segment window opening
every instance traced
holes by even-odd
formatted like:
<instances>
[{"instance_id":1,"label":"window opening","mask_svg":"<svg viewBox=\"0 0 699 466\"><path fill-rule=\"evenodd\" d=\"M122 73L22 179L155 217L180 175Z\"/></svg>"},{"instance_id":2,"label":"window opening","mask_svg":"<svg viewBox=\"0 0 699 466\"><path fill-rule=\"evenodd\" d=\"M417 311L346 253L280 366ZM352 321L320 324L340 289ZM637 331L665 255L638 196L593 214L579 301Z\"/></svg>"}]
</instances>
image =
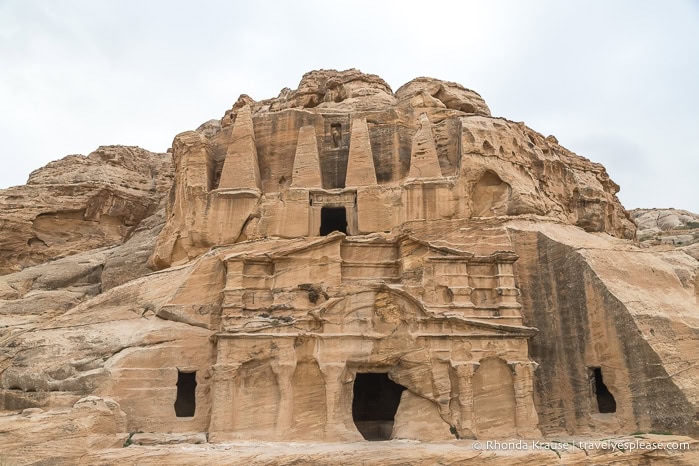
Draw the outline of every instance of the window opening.
<instances>
[{"instance_id":1,"label":"window opening","mask_svg":"<svg viewBox=\"0 0 699 466\"><path fill-rule=\"evenodd\" d=\"M196 372L182 372L178 370L177 391L177 397L174 405L175 411L177 417L193 417L196 409L196 402L195 398L197 382L196 381Z\"/></svg>"}]
</instances>

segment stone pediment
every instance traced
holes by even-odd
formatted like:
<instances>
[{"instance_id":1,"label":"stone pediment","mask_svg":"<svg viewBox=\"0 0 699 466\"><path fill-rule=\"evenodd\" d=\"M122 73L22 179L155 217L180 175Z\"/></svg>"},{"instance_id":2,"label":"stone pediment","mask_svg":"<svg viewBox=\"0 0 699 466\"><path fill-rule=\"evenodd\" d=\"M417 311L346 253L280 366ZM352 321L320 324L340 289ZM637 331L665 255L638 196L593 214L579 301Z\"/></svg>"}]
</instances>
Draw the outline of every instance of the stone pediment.
<instances>
[{"instance_id":1,"label":"stone pediment","mask_svg":"<svg viewBox=\"0 0 699 466\"><path fill-rule=\"evenodd\" d=\"M397 246L401 244L426 247L433 254L432 259L437 258L483 262L493 261L514 262L519 257L511 250L500 250L494 251L490 254L476 254L465 249L460 245L453 245L441 240L424 239L412 233L400 233L388 236L382 235L366 235L354 237L340 232L332 232L326 236L297 240L291 240L256 253L252 253L244 251L229 254L224 257L225 261L245 258L250 259L254 257L266 258L270 260L288 257L326 245L343 241L359 246L364 245L376 245L381 244Z\"/></svg>"},{"instance_id":2,"label":"stone pediment","mask_svg":"<svg viewBox=\"0 0 699 466\"><path fill-rule=\"evenodd\" d=\"M278 244L258 252L241 251L230 254L224 256L224 261L230 261L259 258L264 258L271 261L275 259L287 257L300 253L318 248L323 246L341 241L347 236L339 232L333 232L326 236L297 240L282 241Z\"/></svg>"},{"instance_id":3,"label":"stone pediment","mask_svg":"<svg viewBox=\"0 0 699 466\"><path fill-rule=\"evenodd\" d=\"M537 334L537 329L525 326L496 323L465 317L456 312L442 312L428 308L420 301L401 289L382 285L378 285L342 297L330 299L322 306L309 312L305 315L280 321L265 317L257 322L258 326L249 326L226 332L217 333L219 337L234 336L239 337L243 336L260 337L273 335L280 336L317 336L323 338L348 338L365 337L371 339L389 338L395 335L408 339L425 338L452 338L456 337L483 338L529 338Z\"/></svg>"}]
</instances>

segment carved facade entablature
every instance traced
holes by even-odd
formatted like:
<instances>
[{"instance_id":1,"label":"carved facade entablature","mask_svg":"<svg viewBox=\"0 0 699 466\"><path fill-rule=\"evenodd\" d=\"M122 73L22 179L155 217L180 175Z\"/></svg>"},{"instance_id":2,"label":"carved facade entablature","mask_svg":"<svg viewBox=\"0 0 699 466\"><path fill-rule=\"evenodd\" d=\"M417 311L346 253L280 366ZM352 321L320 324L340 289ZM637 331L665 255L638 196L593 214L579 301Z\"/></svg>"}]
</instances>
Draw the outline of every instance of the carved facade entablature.
<instances>
[{"instance_id":1,"label":"carved facade entablature","mask_svg":"<svg viewBox=\"0 0 699 466\"><path fill-rule=\"evenodd\" d=\"M308 313L328 305L336 296L381 285L389 285L419 301L427 309L438 314L450 314L513 325L522 325L521 306L517 301L518 293L514 280L513 265L518 256L510 252L498 252L485 256L461 251L445 246L436 246L408 235L387 239L380 236L359 238L348 237L338 232L325 237L290 244L282 249L271 250L261 254L237 254L226 257L226 286L224 291L223 320L229 330L236 327L235 321L244 321L250 327L249 312L284 313L284 318L296 321Z\"/></svg>"},{"instance_id":2,"label":"carved facade entablature","mask_svg":"<svg viewBox=\"0 0 699 466\"><path fill-rule=\"evenodd\" d=\"M235 329L217 335L256 335L262 332L278 335L313 336L323 338L365 337L371 339L381 339L394 336L399 329L409 332L412 338L444 338L448 337L489 338L530 338L536 333L536 329L515 325L503 324L468 318L456 313L437 313L430 310L408 293L398 288L384 285L375 285L347 296L328 299L322 307L306 316L294 320L292 325L285 325L275 322L265 326ZM254 329L257 333L249 333Z\"/></svg>"},{"instance_id":3,"label":"carved facade entablature","mask_svg":"<svg viewBox=\"0 0 699 466\"><path fill-rule=\"evenodd\" d=\"M311 206L319 206L340 207L355 206L357 202L357 194L356 189L348 189L346 190L313 190L309 192L309 200Z\"/></svg>"}]
</instances>

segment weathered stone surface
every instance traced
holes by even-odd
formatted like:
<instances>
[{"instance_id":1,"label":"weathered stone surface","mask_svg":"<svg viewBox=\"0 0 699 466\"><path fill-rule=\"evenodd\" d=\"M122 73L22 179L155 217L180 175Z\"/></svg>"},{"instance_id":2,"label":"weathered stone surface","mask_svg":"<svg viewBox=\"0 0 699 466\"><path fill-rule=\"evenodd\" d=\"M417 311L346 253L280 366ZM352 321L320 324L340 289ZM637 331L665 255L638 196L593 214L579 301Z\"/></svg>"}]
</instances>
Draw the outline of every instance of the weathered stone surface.
<instances>
[{"instance_id":1,"label":"weathered stone surface","mask_svg":"<svg viewBox=\"0 0 699 466\"><path fill-rule=\"evenodd\" d=\"M643 434L637 436L557 440L551 443L551 447L519 440L494 443L488 449L485 442L480 442L476 448L474 441L456 441L436 443L409 441L347 443L311 443L235 442L217 445L167 446L146 447L132 446L125 448L99 451L81 458L77 464L86 465L100 465L137 463L141 465L204 465L212 463L243 465L274 465L303 464L326 465L346 464L423 466L436 464L521 465L535 466L564 464L574 466L593 465L606 466L648 464L667 466L694 466L699 459L699 447L696 440L685 437ZM581 441L598 443L599 447L591 447L585 443L582 449L573 444ZM687 442L689 449L678 451L672 448L680 442ZM643 442L652 448L628 448Z\"/></svg>"},{"instance_id":2,"label":"weathered stone surface","mask_svg":"<svg viewBox=\"0 0 699 466\"><path fill-rule=\"evenodd\" d=\"M642 247L648 247L658 251L665 251L675 249L680 250L699 260L699 215L684 210L672 209L635 209L630 211L631 217L638 226L637 237Z\"/></svg>"},{"instance_id":3,"label":"weathered stone surface","mask_svg":"<svg viewBox=\"0 0 699 466\"><path fill-rule=\"evenodd\" d=\"M132 445L161 445L184 444L202 444L207 443L207 439L205 433L184 433L174 434L152 433L134 433L129 439Z\"/></svg>"},{"instance_id":4,"label":"weathered stone surface","mask_svg":"<svg viewBox=\"0 0 699 466\"><path fill-rule=\"evenodd\" d=\"M147 263L155 245L155 240L164 222L164 209L160 209L153 215L142 221L124 243L118 246L94 249L26 268L21 271L0 276L0 341L9 334L26 331L41 323L51 319L84 301L102 292L150 273Z\"/></svg>"},{"instance_id":5,"label":"weathered stone surface","mask_svg":"<svg viewBox=\"0 0 699 466\"><path fill-rule=\"evenodd\" d=\"M541 336L531 342L532 357L539 365L536 375L537 408L541 428L547 432L590 433L599 431L601 425L612 432L645 431L682 432L696 434L697 426L694 415L699 405L699 371L686 357L699 349L699 316L696 290L697 261L680 252L654 254L606 236L592 236L569 226L514 222L510 228L516 251L520 255L518 280L522 287L522 301L526 322L540 330ZM604 382L616 401L616 413L601 413L590 386L591 368L601 367Z\"/></svg>"},{"instance_id":6,"label":"weathered stone surface","mask_svg":"<svg viewBox=\"0 0 699 466\"><path fill-rule=\"evenodd\" d=\"M209 353L209 331L156 317L156 312L174 297L190 270L170 270L170 271L135 280L105 292L64 312L9 333L2 340L5 355L11 362L0 375L0 381L5 409L66 406L85 395L114 393L127 417L127 431L205 431L203 421L208 414L205 408L198 410L197 416L179 422L177 427L164 426L153 414L162 411L174 414L174 388L179 368L184 370ZM199 383L202 394L207 384L206 374L202 373Z\"/></svg>"},{"instance_id":7,"label":"weathered stone surface","mask_svg":"<svg viewBox=\"0 0 699 466\"><path fill-rule=\"evenodd\" d=\"M412 106L419 107L430 107L447 108L460 111L466 113L472 113L490 116L491 114L487 105L480 95L473 91L465 88L459 84L431 78L421 77L413 80L400 87L395 94L397 99L404 101L409 99Z\"/></svg>"},{"instance_id":8,"label":"weathered stone surface","mask_svg":"<svg viewBox=\"0 0 699 466\"><path fill-rule=\"evenodd\" d=\"M296 91L284 89L277 98L256 102L244 94L222 118L176 136L173 142L174 181L168 198L163 197L172 170L162 157L121 148L48 166L37 183L2 192L5 209L10 191L30 199L42 197L54 179L82 205L94 186L84 181L86 171L63 179L61 170L82 163L101 174L108 193L130 193L129 202L109 201L87 210L130 220L113 231L65 218L38 224L45 239L60 236L45 255L9 255L7 273L0 277L0 431L12 432L0 449L24 453L7 461L64 464L193 464L230 461L253 464L315 463L414 464L456 463L577 464L696 463L696 442L686 451L597 448L528 449L476 448L474 441L566 438L573 442L589 435L618 436L651 431L698 435L699 373L693 361L699 347L699 263L683 250L632 242L636 229L615 196L618 188L601 168L519 123L492 117L481 96L454 83L419 77L394 92L377 76L324 70L306 74ZM692 226L687 215L672 213L681 222L642 219L640 229ZM0 210L0 223L32 217L40 208ZM73 432L95 431L80 443L60 429L68 422L80 424ZM130 153L114 162L117 182L109 181L104 159ZM56 449L29 446L34 431ZM368 444L361 439L395 439L389 444ZM20 244L11 232L5 244Z\"/></svg>"},{"instance_id":9,"label":"weathered stone surface","mask_svg":"<svg viewBox=\"0 0 699 466\"><path fill-rule=\"evenodd\" d=\"M537 214L577 225L591 232L606 232L618 237L632 238L636 230L615 195L619 188L610 180L604 168L566 150L552 137L546 138L522 124L492 117L482 97L456 84L427 78L415 79L394 93L380 78L353 70L341 72L323 70L306 74L295 91L285 90L277 98L256 102L244 95L224 116L220 125L178 135L173 146L177 177L166 225L151 262L158 268L195 257L215 245L273 236L290 237L305 236L314 220L305 216L321 215L309 206L285 202L294 189L356 190L358 211L371 210L371 217L384 222L363 221L357 233L372 233L398 227L403 221L445 218L464 218ZM317 166L316 178L308 173ZM371 188L371 196L361 194Z\"/></svg>"},{"instance_id":10,"label":"weathered stone surface","mask_svg":"<svg viewBox=\"0 0 699 466\"><path fill-rule=\"evenodd\" d=\"M0 190L0 231L0 275L18 271L25 267L95 248L120 244L129 236L140 221L153 213L171 184L172 171L170 157L166 154L155 154L136 147L114 146L103 146L87 156L72 155L51 163L30 175L27 185Z\"/></svg>"},{"instance_id":11,"label":"weathered stone surface","mask_svg":"<svg viewBox=\"0 0 699 466\"><path fill-rule=\"evenodd\" d=\"M74 464L81 457L92 452L121 447L128 436L126 432L125 414L113 399L88 396L77 401L72 407L46 411L39 409L25 409L19 414L0 415L0 460L1 464L22 465L36 464L37 461L47 461L53 464Z\"/></svg>"}]
</instances>

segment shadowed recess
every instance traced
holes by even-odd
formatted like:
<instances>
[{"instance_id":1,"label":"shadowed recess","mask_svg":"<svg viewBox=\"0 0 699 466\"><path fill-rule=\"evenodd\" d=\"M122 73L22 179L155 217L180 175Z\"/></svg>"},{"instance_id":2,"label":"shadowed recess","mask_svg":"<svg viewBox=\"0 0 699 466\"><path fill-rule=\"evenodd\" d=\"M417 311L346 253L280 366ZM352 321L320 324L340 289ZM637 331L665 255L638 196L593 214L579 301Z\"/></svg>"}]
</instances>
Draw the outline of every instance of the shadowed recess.
<instances>
[{"instance_id":1,"label":"shadowed recess","mask_svg":"<svg viewBox=\"0 0 699 466\"><path fill-rule=\"evenodd\" d=\"M195 412L196 406L195 396L197 383L196 380L196 372L184 372L178 371L177 392L177 397L174 405L175 411L177 417L193 417Z\"/></svg>"},{"instance_id":2,"label":"shadowed recess","mask_svg":"<svg viewBox=\"0 0 699 466\"><path fill-rule=\"evenodd\" d=\"M390 380L387 373L357 373L354 383L354 396L352 406L353 420L358 430L366 440L390 440L395 417L402 393L406 388Z\"/></svg>"}]
</instances>

